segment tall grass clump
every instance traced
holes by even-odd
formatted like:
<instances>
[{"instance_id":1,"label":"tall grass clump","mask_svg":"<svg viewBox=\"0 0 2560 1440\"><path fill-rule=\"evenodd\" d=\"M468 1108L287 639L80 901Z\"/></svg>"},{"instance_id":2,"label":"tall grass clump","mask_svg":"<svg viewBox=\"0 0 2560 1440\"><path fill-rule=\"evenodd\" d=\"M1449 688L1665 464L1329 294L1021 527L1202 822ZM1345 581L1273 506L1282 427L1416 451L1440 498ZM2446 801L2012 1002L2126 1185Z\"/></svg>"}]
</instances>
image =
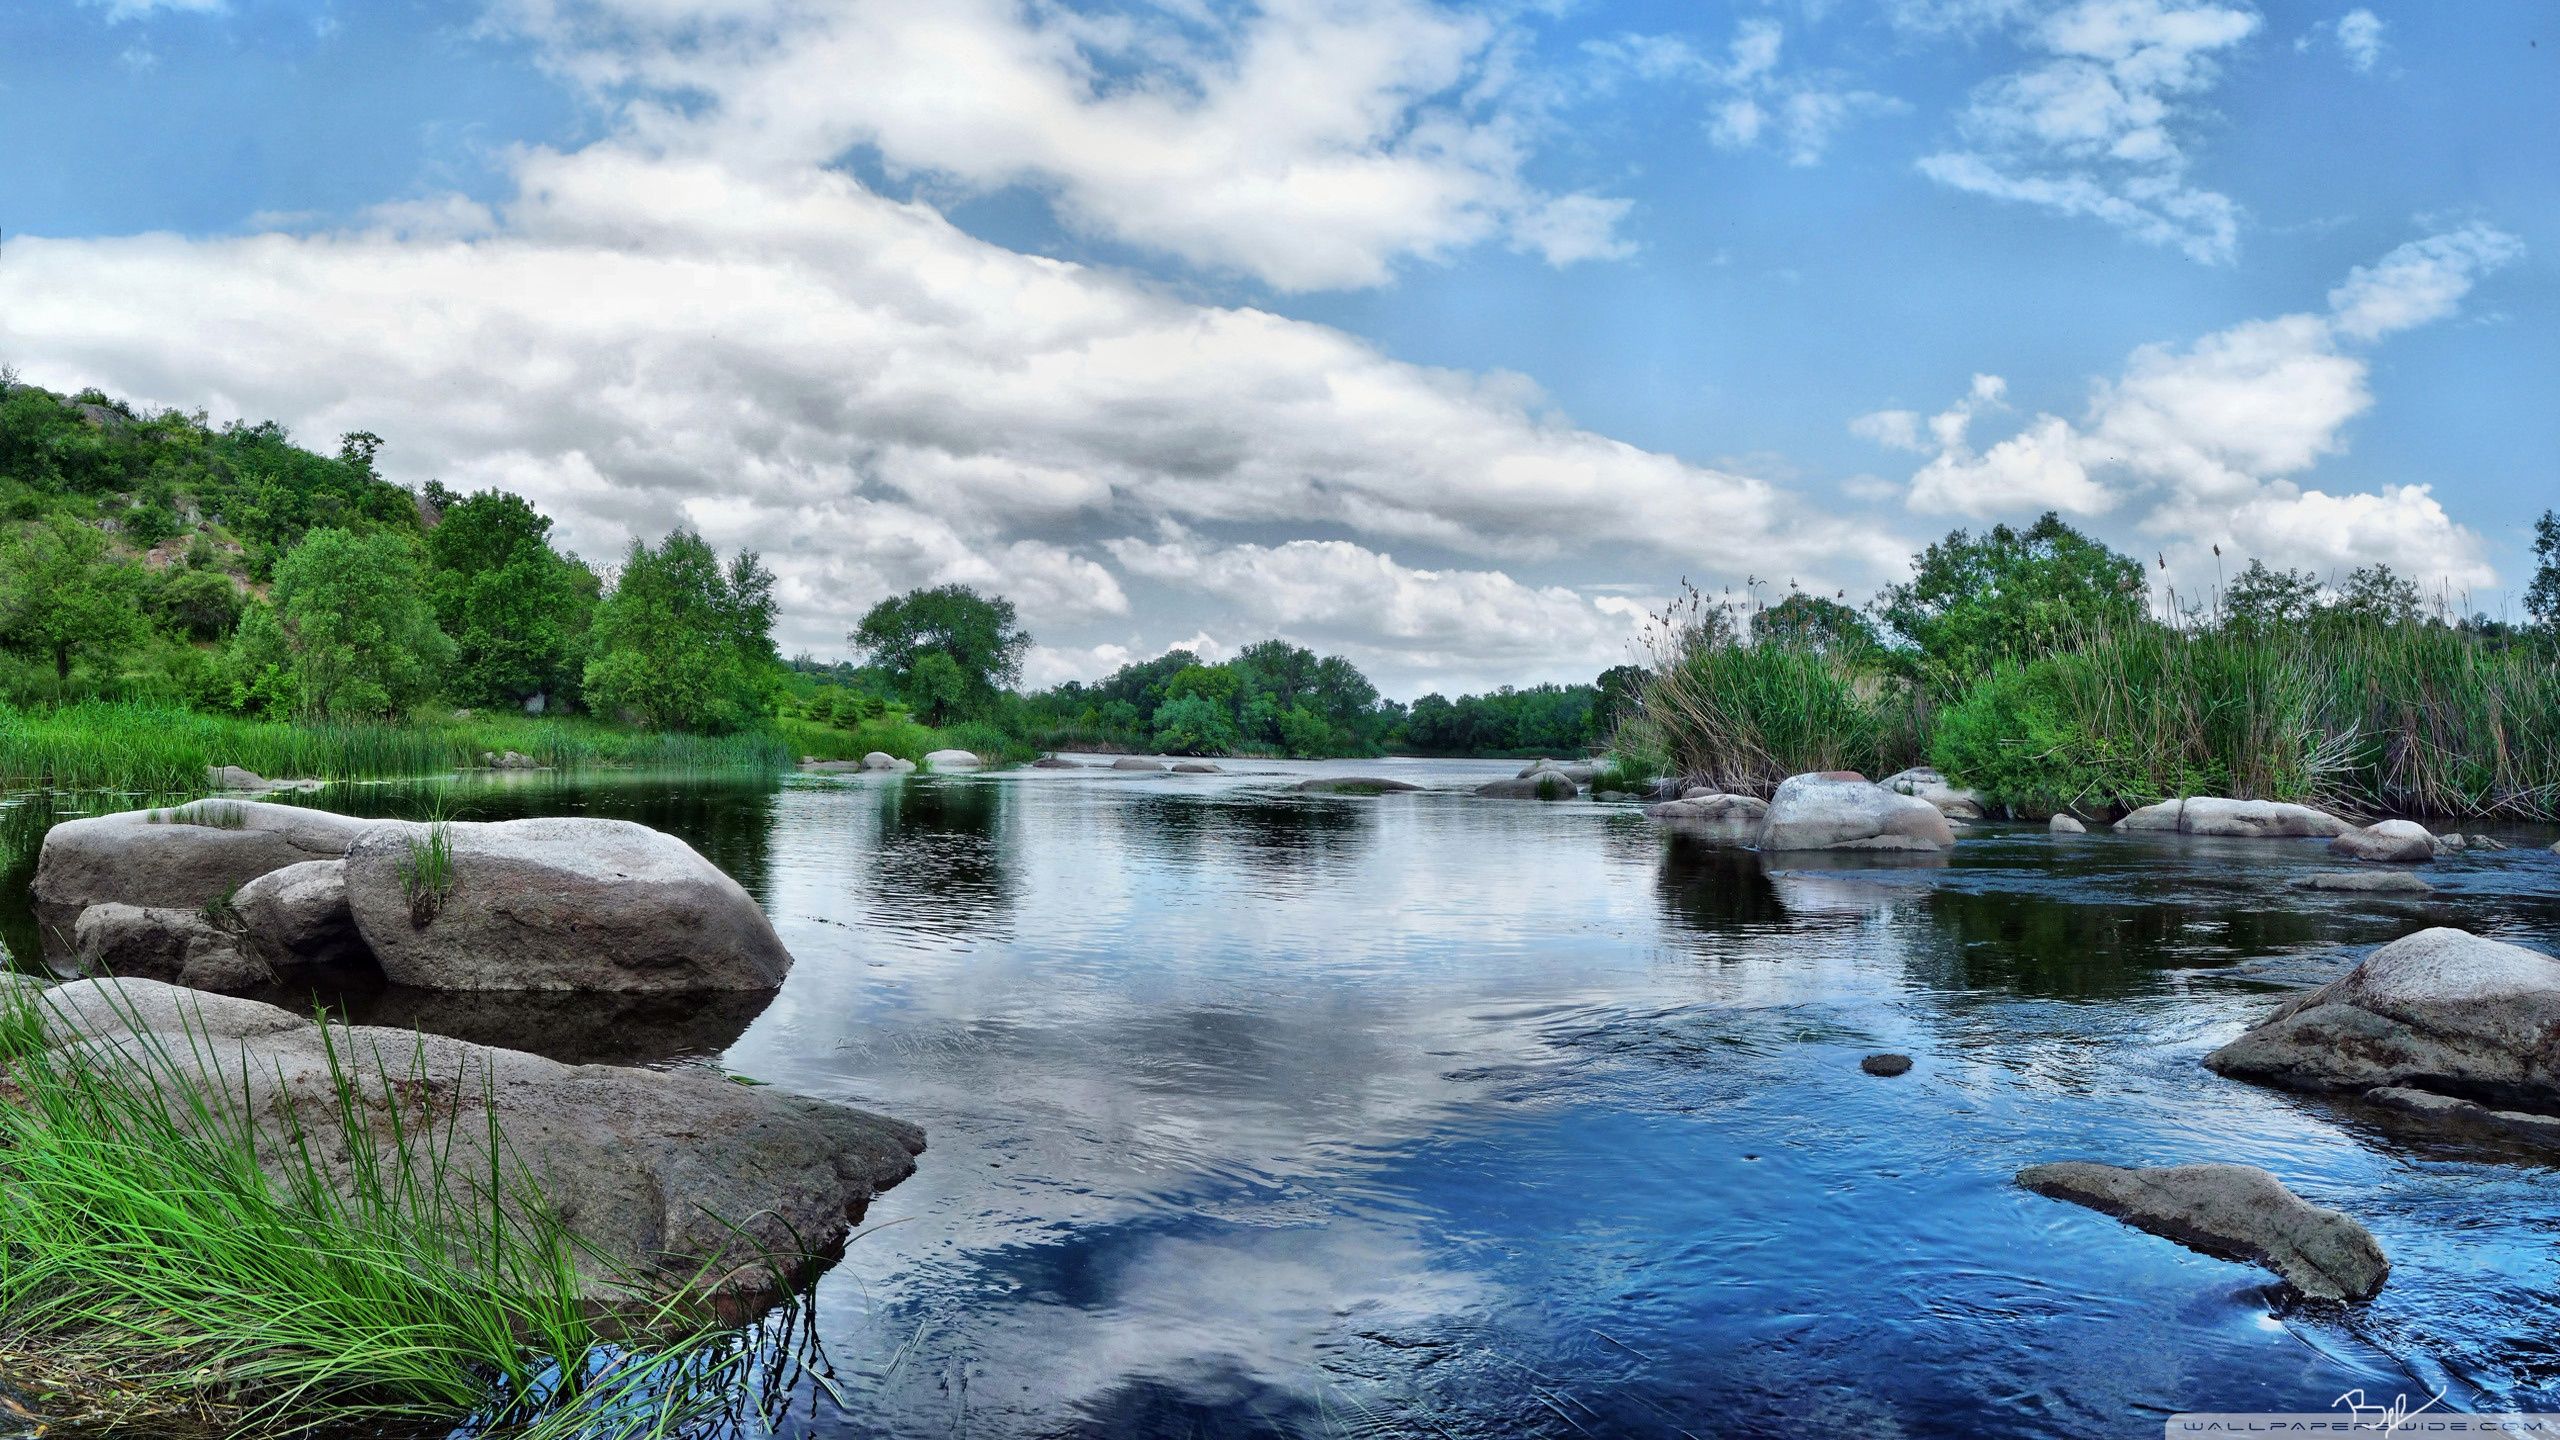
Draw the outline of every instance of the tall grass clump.
<instances>
[{"instance_id":1,"label":"tall grass clump","mask_svg":"<svg viewBox=\"0 0 2560 1440\"><path fill-rule=\"evenodd\" d=\"M1636 715L1622 729L1616 748L1632 753L1657 752L1677 774L1731 793L1766 795L1788 776L1811 771L1855 770L1873 777L1892 773L1917 762L1923 751L1916 698L1908 685L1884 673L1859 652L1776 638L1745 640L1698 632L1658 659L1640 694Z\"/></svg>"},{"instance_id":2,"label":"tall grass clump","mask_svg":"<svg viewBox=\"0 0 2560 1440\"><path fill-rule=\"evenodd\" d=\"M427 1426L539 1437L667 1435L737 1397L740 1381L768 1361L751 1338L680 1299L648 1299L641 1285L609 1314L592 1304L578 1270L598 1263L508 1158L486 1095L433 1105L425 1056L351 1055L348 1032L330 1027L326 1086L298 1094L282 1139L247 1118L251 1059L192 1019L181 1034L134 1024L105 1065L81 1046L49 1047L49 1001L15 990L0 1008L0 1186L10 1198L0 1237L0 1367L64 1418L138 1433L248 1436ZM347 1157L343 1169L318 1157L333 1148Z\"/></svg>"}]
</instances>

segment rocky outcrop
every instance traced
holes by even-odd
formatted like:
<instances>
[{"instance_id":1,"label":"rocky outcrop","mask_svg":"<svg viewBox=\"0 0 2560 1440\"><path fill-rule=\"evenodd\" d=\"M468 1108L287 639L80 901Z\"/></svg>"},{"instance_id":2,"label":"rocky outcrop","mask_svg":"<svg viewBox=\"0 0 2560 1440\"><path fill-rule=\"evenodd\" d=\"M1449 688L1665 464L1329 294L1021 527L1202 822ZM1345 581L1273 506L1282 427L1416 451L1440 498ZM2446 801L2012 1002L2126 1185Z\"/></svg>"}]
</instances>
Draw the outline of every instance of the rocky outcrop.
<instances>
[{"instance_id":1,"label":"rocky outcrop","mask_svg":"<svg viewBox=\"0 0 2560 1440\"><path fill-rule=\"evenodd\" d=\"M2294 882L2297 889L2327 892L2425 895L2433 893L2434 887L2422 877L2405 871L2366 870L2342 872L2325 872L2305 877Z\"/></svg>"},{"instance_id":2,"label":"rocky outcrop","mask_svg":"<svg viewBox=\"0 0 2560 1440\"><path fill-rule=\"evenodd\" d=\"M2406 1087L2383 1087L2367 1092L2362 1099L2373 1105L2426 1123L2431 1128L2472 1131L2545 1148L2560 1149L2560 1116L2491 1108L2474 1101Z\"/></svg>"},{"instance_id":3,"label":"rocky outcrop","mask_svg":"<svg viewBox=\"0 0 2560 1440\"><path fill-rule=\"evenodd\" d=\"M928 753L924 758L925 765L932 770L943 771L973 770L983 767L983 762L979 756L972 752L960 749L943 749Z\"/></svg>"},{"instance_id":4,"label":"rocky outcrop","mask_svg":"<svg viewBox=\"0 0 2560 1440\"><path fill-rule=\"evenodd\" d=\"M428 827L386 823L364 831L347 853L344 882L356 927L391 982L435 990L768 991L780 985L792 962L764 914L740 886L678 838L630 822L589 818L548 818ZM422 883L418 875L440 833L447 849L440 883Z\"/></svg>"},{"instance_id":5,"label":"rocky outcrop","mask_svg":"<svg viewBox=\"0 0 2560 1440\"><path fill-rule=\"evenodd\" d=\"M1768 814L1770 804L1755 797L1707 791L1693 790L1682 799L1658 803L1647 807L1645 813L1649 818L1668 823L1762 822Z\"/></svg>"},{"instance_id":6,"label":"rocky outcrop","mask_svg":"<svg viewBox=\"0 0 2560 1440\"><path fill-rule=\"evenodd\" d=\"M2038 1194L2083 1205L2216 1258L2263 1265L2307 1297L2335 1301L2365 1301L2379 1292L2389 1273L2389 1262L2371 1233L2351 1216L2304 1201L2264 1169L2234 1164L2201 1164L2135 1169L2080 1161L2031 1166L2017 1173L2017 1183Z\"/></svg>"},{"instance_id":7,"label":"rocky outcrop","mask_svg":"<svg viewBox=\"0 0 2560 1440\"><path fill-rule=\"evenodd\" d=\"M2176 833L2189 835L2240 838L2334 838L2350 828L2346 822L2324 812L2297 804L2212 797L2191 797L2142 807L2115 823L2119 831Z\"/></svg>"},{"instance_id":8,"label":"rocky outcrop","mask_svg":"<svg viewBox=\"0 0 2560 1440\"><path fill-rule=\"evenodd\" d=\"M1910 768L1877 782L1886 789L1927 800L1950 819L1981 820L1987 812L1979 793L1951 785L1935 767L1922 766Z\"/></svg>"},{"instance_id":9,"label":"rocky outcrop","mask_svg":"<svg viewBox=\"0 0 2560 1440\"><path fill-rule=\"evenodd\" d=\"M443 1178L468 1211L495 1164L515 1207L514 1181L530 1182L586 1248L573 1257L586 1298L601 1304L686 1290L745 1305L771 1298L805 1271L832 1258L870 1199L912 1173L925 1136L912 1124L711 1074L563 1065L533 1055L403 1030L318 1025L277 1007L130 980L63 984L38 996L47 1047L72 1064L148 1084L182 1077L257 1132L261 1162L280 1191L306 1152L321 1183L346 1188L370 1147L412 1144L418 1175ZM352 1107L363 1145L351 1146L342 1099ZM179 1124L203 1123L181 1109Z\"/></svg>"},{"instance_id":10,"label":"rocky outcrop","mask_svg":"<svg viewBox=\"0 0 2560 1440\"><path fill-rule=\"evenodd\" d=\"M1375 777L1314 777L1300 782L1292 788L1300 792L1369 795L1416 792L1425 787L1401 780Z\"/></svg>"},{"instance_id":11,"label":"rocky outcrop","mask_svg":"<svg viewBox=\"0 0 2560 1440\"><path fill-rule=\"evenodd\" d=\"M1472 792L1478 797L1504 799L1567 800L1575 798L1579 793L1579 788L1569 776L1556 770L1540 770L1520 778L1494 780L1480 785Z\"/></svg>"},{"instance_id":12,"label":"rocky outcrop","mask_svg":"<svg viewBox=\"0 0 2560 1440\"><path fill-rule=\"evenodd\" d=\"M75 962L80 974L168 982L191 989L227 994L253 991L275 983L277 977L265 962L247 952L238 936L197 909L136 906L108 901L84 909L74 926Z\"/></svg>"},{"instance_id":13,"label":"rocky outcrop","mask_svg":"<svg viewBox=\"0 0 2560 1440\"><path fill-rule=\"evenodd\" d=\"M302 807L242 800L202 800L172 809L138 810L66 821L47 831L43 840L31 893L49 957L66 954L78 916L91 905L110 902L147 907L197 908L228 895L259 876L303 861L341 857L369 822Z\"/></svg>"},{"instance_id":14,"label":"rocky outcrop","mask_svg":"<svg viewBox=\"0 0 2560 1440\"><path fill-rule=\"evenodd\" d=\"M2336 981L2284 1002L2261 1024L2206 1057L2204 1064L2223 1075L2291 1088L2322 1091L2357 1091L2401 1085L2528 1110L2560 1111L2560 959L2520 946L2476 937L2460 930L2434 927L2385 945Z\"/></svg>"},{"instance_id":15,"label":"rocky outcrop","mask_svg":"<svg viewBox=\"0 0 2560 1440\"><path fill-rule=\"evenodd\" d=\"M2086 826L2078 819L2070 815L2057 813L2049 819L2048 826L2049 832L2055 834L2086 834Z\"/></svg>"},{"instance_id":16,"label":"rocky outcrop","mask_svg":"<svg viewBox=\"0 0 2560 1440\"><path fill-rule=\"evenodd\" d=\"M1764 851L1841 850L1933 851L1951 848L1955 838L1944 814L1926 799L1900 794L1841 771L1793 776L1781 784L1772 798L1757 846Z\"/></svg>"},{"instance_id":17,"label":"rocky outcrop","mask_svg":"<svg viewBox=\"0 0 2560 1440\"><path fill-rule=\"evenodd\" d=\"M1122 756L1114 760L1109 768L1116 771L1162 773L1168 768L1163 762L1146 757L1134 756Z\"/></svg>"},{"instance_id":18,"label":"rocky outcrop","mask_svg":"<svg viewBox=\"0 0 2560 1440\"><path fill-rule=\"evenodd\" d=\"M2421 825L2405 820L2386 820L2361 829L2348 829L2331 840L2329 847L2332 853L2355 860L2394 863L2422 863L2432 861L2437 853L2436 838Z\"/></svg>"},{"instance_id":19,"label":"rocky outcrop","mask_svg":"<svg viewBox=\"0 0 2560 1440\"><path fill-rule=\"evenodd\" d=\"M307 861L272 871L240 887L230 904L251 947L272 965L282 967L337 964L366 958L369 953L354 923L348 900L344 860Z\"/></svg>"}]
</instances>

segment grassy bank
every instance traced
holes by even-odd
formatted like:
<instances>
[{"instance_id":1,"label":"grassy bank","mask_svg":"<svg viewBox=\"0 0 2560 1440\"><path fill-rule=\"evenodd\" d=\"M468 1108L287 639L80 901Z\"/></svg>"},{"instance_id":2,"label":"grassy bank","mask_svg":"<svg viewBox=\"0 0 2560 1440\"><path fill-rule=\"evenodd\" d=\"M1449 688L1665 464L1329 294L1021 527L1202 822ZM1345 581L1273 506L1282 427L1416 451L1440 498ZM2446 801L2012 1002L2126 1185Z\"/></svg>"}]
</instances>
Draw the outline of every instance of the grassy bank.
<instances>
[{"instance_id":1,"label":"grassy bank","mask_svg":"<svg viewBox=\"0 0 2560 1440\"><path fill-rule=\"evenodd\" d=\"M513 1167L478 1162L485 1185L447 1187L445 1168L461 1159L449 1126L477 1124L467 1112L442 1121L395 1100L387 1113L358 1102L349 1062L333 1057L334 1108L325 1089L308 1123L343 1126L358 1158L347 1176L324 1175L310 1152L264 1156L281 1180L262 1174L257 1135L188 1049L219 1057L223 1047L194 1036L169 1048L128 1045L126 1065L105 1068L42 1046L41 1000L15 992L1 1008L0 1184L9 1192L9 1224L0 1233L0 1369L55 1421L134 1434L249 1436L348 1430L441 1433L474 1416L485 1432L547 1437L667 1435L726 1403L773 1358L757 1338L676 1303L639 1302L608 1322L582 1300L572 1266L580 1247ZM393 1058L390 1094L405 1094Z\"/></svg>"}]
</instances>

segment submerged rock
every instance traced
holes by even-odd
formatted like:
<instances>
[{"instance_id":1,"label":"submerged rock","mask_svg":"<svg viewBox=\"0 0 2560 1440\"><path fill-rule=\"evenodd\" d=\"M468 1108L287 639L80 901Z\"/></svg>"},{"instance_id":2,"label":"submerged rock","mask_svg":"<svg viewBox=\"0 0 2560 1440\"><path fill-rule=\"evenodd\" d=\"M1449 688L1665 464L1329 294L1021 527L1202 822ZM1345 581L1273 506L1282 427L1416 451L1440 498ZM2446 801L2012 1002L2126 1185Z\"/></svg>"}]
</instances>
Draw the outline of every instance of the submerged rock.
<instances>
[{"instance_id":1,"label":"submerged rock","mask_svg":"<svg viewBox=\"0 0 2560 1440\"><path fill-rule=\"evenodd\" d=\"M2433 893L2434 887L2422 877L2405 871L2368 871L2326 872L2305 877L2295 882L2296 888L2315 891L2421 895Z\"/></svg>"},{"instance_id":2,"label":"submerged rock","mask_svg":"<svg viewBox=\"0 0 2560 1440\"><path fill-rule=\"evenodd\" d=\"M1769 810L1769 803L1754 797L1707 791L1693 791L1684 798L1648 806L1645 811L1648 817L1665 822L1758 822L1764 820Z\"/></svg>"},{"instance_id":3,"label":"submerged rock","mask_svg":"<svg viewBox=\"0 0 2560 1440\"><path fill-rule=\"evenodd\" d=\"M2344 820L2300 804L2210 797L2190 797L2139 808L2115 823L2117 830L2241 838L2333 838L2350 828Z\"/></svg>"},{"instance_id":4,"label":"submerged rock","mask_svg":"<svg viewBox=\"0 0 2560 1440\"><path fill-rule=\"evenodd\" d=\"M1558 770L1535 771L1527 777L1489 781L1476 787L1473 794L1486 798L1551 800L1569 800L1579 795L1579 788L1571 778Z\"/></svg>"},{"instance_id":5,"label":"submerged rock","mask_svg":"<svg viewBox=\"0 0 2560 1440\"><path fill-rule=\"evenodd\" d=\"M431 841L427 827L386 823L366 830L348 852L344 879L354 923L390 982L424 988L473 990L750 991L778 988L792 962L763 912L739 885L678 838L634 823L597 818L547 818L440 826L448 851L440 895L411 878Z\"/></svg>"},{"instance_id":6,"label":"submerged rock","mask_svg":"<svg viewBox=\"0 0 2560 1440\"><path fill-rule=\"evenodd\" d=\"M355 925L349 904L343 859L301 862L263 875L238 889L230 904L251 944L272 964L281 966L331 964L365 958L369 952Z\"/></svg>"},{"instance_id":7,"label":"submerged rock","mask_svg":"<svg viewBox=\"0 0 2560 1440\"><path fill-rule=\"evenodd\" d=\"M1305 793L1374 794L1417 792L1425 787L1401 780L1373 777L1314 777L1300 782L1292 788Z\"/></svg>"},{"instance_id":8,"label":"submerged rock","mask_svg":"<svg viewBox=\"0 0 2560 1440\"><path fill-rule=\"evenodd\" d=\"M2057 813L2048 822L2048 832L2055 834L2081 834L2086 832L2086 826L2078 819L2070 815Z\"/></svg>"},{"instance_id":9,"label":"submerged rock","mask_svg":"<svg viewBox=\"0 0 2560 1440\"><path fill-rule=\"evenodd\" d=\"M1197 760L1187 760L1174 763L1170 768L1173 774L1215 774L1224 773L1221 767L1212 762Z\"/></svg>"},{"instance_id":10,"label":"submerged rock","mask_svg":"<svg viewBox=\"0 0 2560 1440\"><path fill-rule=\"evenodd\" d=\"M2494 1109L2473 1101L2406 1087L2381 1087L2367 1092L2362 1098L2372 1104L2443 1127L2471 1129L2543 1147L2560 1148L2560 1116Z\"/></svg>"},{"instance_id":11,"label":"submerged rock","mask_svg":"<svg viewBox=\"0 0 2560 1440\"><path fill-rule=\"evenodd\" d=\"M1861 1071L1870 1075L1889 1078L1901 1076L1912 1070L1913 1062L1910 1056L1896 1053L1879 1053L1864 1057L1860 1063Z\"/></svg>"},{"instance_id":12,"label":"submerged rock","mask_svg":"<svg viewBox=\"0 0 2560 1440\"><path fill-rule=\"evenodd\" d=\"M1918 766L1899 772L1876 783L1899 794L1914 796L1928 801L1951 819L1980 820L1987 812L1978 793L1951 785L1940 771L1930 766Z\"/></svg>"},{"instance_id":13,"label":"submerged rock","mask_svg":"<svg viewBox=\"0 0 2560 1440\"><path fill-rule=\"evenodd\" d=\"M171 809L142 810L64 821L45 833L31 892L48 956L67 954L77 917L93 904L111 902L148 907L196 908L230 894L263 874L308 860L341 857L370 822L303 807L242 800L201 800Z\"/></svg>"},{"instance_id":14,"label":"submerged rock","mask_svg":"<svg viewBox=\"0 0 2560 1440\"><path fill-rule=\"evenodd\" d=\"M1164 763L1150 758L1137 756L1123 756L1114 760L1109 768L1116 771L1149 772L1162 773L1168 768Z\"/></svg>"},{"instance_id":15,"label":"submerged rock","mask_svg":"<svg viewBox=\"0 0 2560 1440\"><path fill-rule=\"evenodd\" d=\"M982 768L983 762L979 756L970 751L958 749L943 749L928 753L924 758L925 765L936 771L950 771Z\"/></svg>"},{"instance_id":16,"label":"submerged rock","mask_svg":"<svg viewBox=\"0 0 2560 1440\"><path fill-rule=\"evenodd\" d=\"M871 768L861 761L849 760L825 760L809 757L802 760L797 768L804 772L822 774L857 772Z\"/></svg>"},{"instance_id":17,"label":"submerged rock","mask_svg":"<svg viewBox=\"0 0 2560 1440\"><path fill-rule=\"evenodd\" d=\"M2083 1205L2213 1257L2263 1265L2308 1297L2339 1301L2371 1299L2383 1287L2390 1263L2369 1231L2348 1215L2303 1201L2266 1170L2235 1164L2200 1164L2138 1169L2083 1162L2062 1162L2028 1167L2017 1174L2017 1183L2038 1194Z\"/></svg>"},{"instance_id":18,"label":"submerged rock","mask_svg":"<svg viewBox=\"0 0 2560 1440\"><path fill-rule=\"evenodd\" d=\"M281 1192L305 1145L323 1182L345 1189L358 1160L339 1106L351 1102L368 1144L387 1148L405 1134L421 1175L440 1176L467 1209L491 1173L489 1130L495 1120L502 1176L533 1182L566 1225L597 1253L574 1256L585 1298L602 1303L688 1290L746 1304L770 1298L808 1269L833 1258L869 1200L912 1173L925 1136L905 1122L708 1074L562 1065L538 1056L403 1030L318 1025L277 1007L137 980L71 982L40 994L45 1044L84 1068L123 1072L145 1082L181 1076L256 1129L260 1162ZM343 1068L345 1095L331 1072L332 1044Z\"/></svg>"},{"instance_id":19,"label":"submerged rock","mask_svg":"<svg viewBox=\"0 0 2560 1440\"><path fill-rule=\"evenodd\" d=\"M74 929L76 963L81 974L166 982L194 990L231 994L256 990L277 982L271 967L245 949L240 937L196 909L136 906L108 901L85 909Z\"/></svg>"},{"instance_id":20,"label":"submerged rock","mask_svg":"<svg viewBox=\"0 0 2560 1440\"><path fill-rule=\"evenodd\" d=\"M1944 850L1952 847L1955 838L1944 814L1927 800L1894 792L1845 772L1792 776L1780 785L1769 806L1758 845L1764 851L1827 850Z\"/></svg>"},{"instance_id":21,"label":"submerged rock","mask_svg":"<svg viewBox=\"0 0 2560 1440\"><path fill-rule=\"evenodd\" d=\"M208 766L207 781L212 788L224 791L252 793L270 793L283 790L310 791L320 789L323 783L316 779L269 780L248 769L234 765Z\"/></svg>"},{"instance_id":22,"label":"submerged rock","mask_svg":"<svg viewBox=\"0 0 2560 1440\"><path fill-rule=\"evenodd\" d=\"M1031 768L1040 769L1070 769L1091 768L1084 763L1057 756L1043 756L1031 762Z\"/></svg>"},{"instance_id":23,"label":"submerged rock","mask_svg":"<svg viewBox=\"0 0 2560 1440\"><path fill-rule=\"evenodd\" d=\"M2332 839L2329 850L2343 857L2364 861L2399 863L2420 863L2432 861L2437 853L2436 838L2421 825L2405 820L2386 820L2361 829L2349 829Z\"/></svg>"},{"instance_id":24,"label":"submerged rock","mask_svg":"<svg viewBox=\"0 0 2560 1440\"><path fill-rule=\"evenodd\" d=\"M2283 1003L2262 1023L2206 1057L2204 1064L2223 1075L2291 1088L2330 1091L2412 1086L2523 1108L2560 1111L2560 958L2449 928L2432 928L2385 945L2336 981Z\"/></svg>"}]
</instances>

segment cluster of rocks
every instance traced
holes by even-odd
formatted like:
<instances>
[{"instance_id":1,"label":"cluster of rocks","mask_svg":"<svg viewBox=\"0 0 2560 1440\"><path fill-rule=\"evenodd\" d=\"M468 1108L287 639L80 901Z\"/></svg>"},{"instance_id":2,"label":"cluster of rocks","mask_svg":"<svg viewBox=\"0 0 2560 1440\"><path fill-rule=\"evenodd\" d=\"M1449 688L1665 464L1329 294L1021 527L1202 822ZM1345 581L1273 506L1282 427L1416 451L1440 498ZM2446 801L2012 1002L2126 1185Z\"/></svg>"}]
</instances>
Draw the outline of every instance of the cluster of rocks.
<instances>
[{"instance_id":1,"label":"cluster of rocks","mask_svg":"<svg viewBox=\"0 0 2560 1440\"><path fill-rule=\"evenodd\" d=\"M823 760L813 756L803 756L797 768L807 773L847 773L860 772L902 774L914 772L917 767L914 762L879 751L868 752L861 760Z\"/></svg>"},{"instance_id":2,"label":"cluster of rocks","mask_svg":"<svg viewBox=\"0 0 2560 1440\"><path fill-rule=\"evenodd\" d=\"M498 771L531 771L549 768L513 749L509 749L502 752L483 751L479 757L481 768Z\"/></svg>"},{"instance_id":3,"label":"cluster of rocks","mask_svg":"<svg viewBox=\"0 0 2560 1440\"><path fill-rule=\"evenodd\" d=\"M1515 777L1490 781L1475 787L1473 794L1482 798L1557 801L1575 799L1584 788L1595 783L1599 775L1598 766L1582 762L1564 762L1542 759L1520 770Z\"/></svg>"},{"instance_id":4,"label":"cluster of rocks","mask_svg":"<svg viewBox=\"0 0 2560 1440\"><path fill-rule=\"evenodd\" d=\"M227 794L263 794L284 791L316 791L322 787L323 781L308 778L284 780L267 779L248 769L234 765L208 766L207 783L212 790Z\"/></svg>"},{"instance_id":5,"label":"cluster of rocks","mask_svg":"<svg viewBox=\"0 0 2560 1440\"><path fill-rule=\"evenodd\" d=\"M1955 836L1947 813L1931 794L1954 799L1965 794L1940 786L1930 794L1912 793L1869 781L1854 771L1833 771L1794 776L1781 783L1769 801L1700 788L1647 808L1647 816L1709 839L1775 852L1828 850L1934 852L1952 848Z\"/></svg>"}]
</instances>

